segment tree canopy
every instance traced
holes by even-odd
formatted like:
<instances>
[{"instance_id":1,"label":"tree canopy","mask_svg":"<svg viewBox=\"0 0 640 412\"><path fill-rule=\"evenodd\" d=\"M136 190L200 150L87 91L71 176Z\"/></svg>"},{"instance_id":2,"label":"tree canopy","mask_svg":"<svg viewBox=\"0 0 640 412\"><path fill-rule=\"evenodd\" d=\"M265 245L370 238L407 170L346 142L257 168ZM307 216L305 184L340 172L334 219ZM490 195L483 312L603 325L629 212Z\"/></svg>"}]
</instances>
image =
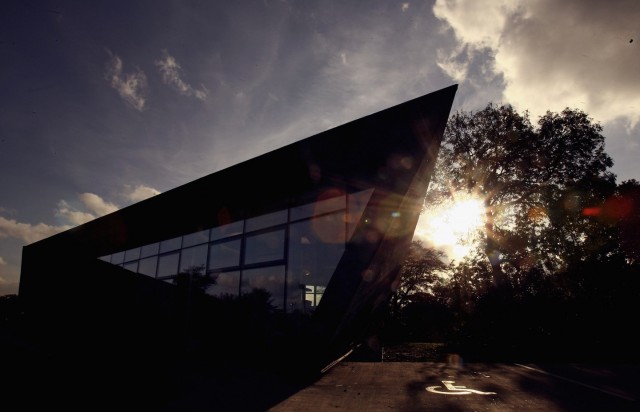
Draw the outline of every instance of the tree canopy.
<instances>
[{"instance_id":1,"label":"tree canopy","mask_svg":"<svg viewBox=\"0 0 640 412\"><path fill-rule=\"evenodd\" d=\"M479 199L484 206L484 226L477 231L474 250L457 264L444 265L427 245L414 245L405 265L404 277L392 302L391 311L406 328L426 328L424 324L407 325L408 315L426 302L446 305L448 312L441 317L449 322L446 335L504 350L505 345L542 348L546 345L557 348L588 336L626 337L627 342L638 342L627 337L629 314L637 312L640 295L640 185L635 179L618 184L611 168L614 162L606 152L602 126L580 110L567 108L560 113L548 112L532 124L527 112L519 113L511 106L488 104L484 109L474 112L459 111L450 117L425 203L426 207L448 203L463 195ZM444 275L434 279L434 270Z\"/></svg>"},{"instance_id":2,"label":"tree canopy","mask_svg":"<svg viewBox=\"0 0 640 412\"><path fill-rule=\"evenodd\" d=\"M456 112L448 123L434 178L427 202L441 202L461 192L469 194L482 200L485 206L485 226L481 234L481 253L496 282L507 281L510 275L536 267L552 274L565 268L569 261L592 252L594 236L606 236L599 222L584 212L587 208L601 204L614 194L616 187L614 174L608 169L614 164L605 151L601 126L579 110L566 109L561 113L548 112L533 126L526 112L520 115L509 105L497 106L490 104L478 112Z\"/></svg>"}]
</instances>

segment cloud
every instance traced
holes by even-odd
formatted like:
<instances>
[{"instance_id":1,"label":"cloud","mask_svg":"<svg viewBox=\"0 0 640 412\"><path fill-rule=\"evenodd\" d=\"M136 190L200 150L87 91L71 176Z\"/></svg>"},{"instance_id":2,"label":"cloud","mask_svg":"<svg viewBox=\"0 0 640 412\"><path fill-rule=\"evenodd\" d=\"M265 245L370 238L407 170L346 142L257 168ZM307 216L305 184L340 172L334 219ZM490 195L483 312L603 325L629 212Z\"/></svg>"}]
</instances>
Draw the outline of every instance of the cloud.
<instances>
[{"instance_id":1,"label":"cloud","mask_svg":"<svg viewBox=\"0 0 640 412\"><path fill-rule=\"evenodd\" d=\"M146 101L145 97L147 85L146 76L142 70L138 68L133 73L123 74L123 61L117 56L108 51L111 58L107 64L107 69L104 77L110 82L111 87L115 89L123 100L137 110L143 111Z\"/></svg>"},{"instance_id":2,"label":"cloud","mask_svg":"<svg viewBox=\"0 0 640 412\"><path fill-rule=\"evenodd\" d=\"M138 185L134 187L129 185L125 185L125 190L123 196L128 200L134 202L138 202L159 194L162 192L147 186L142 185Z\"/></svg>"},{"instance_id":3,"label":"cloud","mask_svg":"<svg viewBox=\"0 0 640 412\"><path fill-rule=\"evenodd\" d=\"M410 6L410 3L403 3L401 6L401 10L404 12L408 10Z\"/></svg>"},{"instance_id":4,"label":"cloud","mask_svg":"<svg viewBox=\"0 0 640 412\"><path fill-rule=\"evenodd\" d=\"M0 217L0 238L13 238L21 240L27 244L32 243L71 228L72 226L68 225L54 226L41 223L34 225L26 223L21 223L11 219L7 219L1 216Z\"/></svg>"},{"instance_id":5,"label":"cloud","mask_svg":"<svg viewBox=\"0 0 640 412\"><path fill-rule=\"evenodd\" d=\"M119 209L114 203L107 202L99 196L92 193L83 193L78 196L82 202L87 208L98 216L102 216L113 212Z\"/></svg>"},{"instance_id":6,"label":"cloud","mask_svg":"<svg viewBox=\"0 0 640 412\"><path fill-rule=\"evenodd\" d=\"M55 215L60 217L67 222L74 226L80 225L96 218L96 216L91 213L77 210L72 207L66 201L62 200L58 203L57 209L55 211Z\"/></svg>"},{"instance_id":7,"label":"cloud","mask_svg":"<svg viewBox=\"0 0 640 412\"><path fill-rule=\"evenodd\" d=\"M504 80L503 100L522 110L529 110L534 118L549 110L558 112L566 107L579 108L590 114L596 121L609 122L622 117L632 129L640 120L640 79L638 75L640 56L637 43L629 41L637 32L640 15L640 3L635 0L617 0L609 2L574 0L558 2L549 0L531 1L498 0L491 2L478 2L474 0L437 0L433 7L434 15L449 24L459 42L456 50L438 55L438 65L453 78L467 81L471 75L460 61L471 51L482 52L489 51L494 61L490 67L494 75L502 75Z\"/></svg>"},{"instance_id":8,"label":"cloud","mask_svg":"<svg viewBox=\"0 0 640 412\"><path fill-rule=\"evenodd\" d=\"M43 223L33 224L20 222L0 216L0 238L14 238L29 244L90 221L118 210L119 206L113 203L106 201L101 197L93 193L86 192L78 195L76 205L71 205L67 200L60 200L53 213L64 222L60 225L50 225ZM124 198L136 202L161 193L157 190L143 185L131 186L125 185ZM5 263L0 256L0 265Z\"/></svg>"},{"instance_id":9,"label":"cloud","mask_svg":"<svg viewBox=\"0 0 640 412\"><path fill-rule=\"evenodd\" d=\"M180 94L194 97L202 101L206 101L209 92L202 84L199 89L193 88L190 84L186 83L181 77L182 70L180 65L173 56L172 56L164 49L162 58L155 62L162 76L163 82L179 92Z\"/></svg>"},{"instance_id":10,"label":"cloud","mask_svg":"<svg viewBox=\"0 0 640 412\"><path fill-rule=\"evenodd\" d=\"M6 265L6 262L2 256L0 256L0 265Z\"/></svg>"},{"instance_id":11,"label":"cloud","mask_svg":"<svg viewBox=\"0 0 640 412\"><path fill-rule=\"evenodd\" d=\"M55 212L56 216L62 217L65 220L72 225L79 225L113 212L120 208L116 205L106 201L96 194L90 193L82 193L77 196L85 210L79 210L75 207L72 207L67 201L63 200L60 201Z\"/></svg>"},{"instance_id":12,"label":"cloud","mask_svg":"<svg viewBox=\"0 0 640 412\"><path fill-rule=\"evenodd\" d=\"M343 65L347 65L348 63L347 58L347 54L343 52L341 53L340 54L341 60Z\"/></svg>"}]
</instances>

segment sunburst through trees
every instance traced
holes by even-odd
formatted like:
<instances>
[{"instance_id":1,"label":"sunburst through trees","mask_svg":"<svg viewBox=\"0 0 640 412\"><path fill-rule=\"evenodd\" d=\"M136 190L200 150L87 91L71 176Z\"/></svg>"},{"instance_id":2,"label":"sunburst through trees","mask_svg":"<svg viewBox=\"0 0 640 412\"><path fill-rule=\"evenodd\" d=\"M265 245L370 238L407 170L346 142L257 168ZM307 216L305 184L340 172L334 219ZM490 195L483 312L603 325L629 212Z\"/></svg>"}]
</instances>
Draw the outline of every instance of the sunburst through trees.
<instances>
[{"instance_id":1,"label":"sunburst through trees","mask_svg":"<svg viewBox=\"0 0 640 412\"><path fill-rule=\"evenodd\" d=\"M429 321L443 325L438 335L499 353L506 351L572 353L579 347L582 354L605 356L609 343L630 348L640 342L628 333L633 313L640 311L640 228L637 223L640 212L640 184L634 180L618 183L610 169L614 163L605 151L605 139L601 125L580 110L566 108L562 113L547 112L533 125L527 112L519 113L511 106L490 104L478 112L457 112L450 117L415 238L423 244L415 244L405 266L405 282L399 284L393 311L402 327L414 334L416 329L429 330L432 326L409 321L419 308L438 308L441 318Z\"/></svg>"}]
</instances>

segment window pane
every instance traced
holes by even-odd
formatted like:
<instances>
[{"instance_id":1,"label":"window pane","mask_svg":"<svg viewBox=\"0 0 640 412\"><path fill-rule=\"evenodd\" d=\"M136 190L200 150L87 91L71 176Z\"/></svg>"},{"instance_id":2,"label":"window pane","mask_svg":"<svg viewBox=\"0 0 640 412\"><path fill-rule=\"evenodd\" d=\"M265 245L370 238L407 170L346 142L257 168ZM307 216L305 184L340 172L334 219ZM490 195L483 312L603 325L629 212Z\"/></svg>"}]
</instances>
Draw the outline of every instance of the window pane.
<instances>
[{"instance_id":1,"label":"window pane","mask_svg":"<svg viewBox=\"0 0 640 412\"><path fill-rule=\"evenodd\" d=\"M107 255L105 256L99 257L99 259L108 263L110 263L111 257L111 255Z\"/></svg>"},{"instance_id":2,"label":"window pane","mask_svg":"<svg viewBox=\"0 0 640 412\"><path fill-rule=\"evenodd\" d=\"M240 239L213 244L210 246L209 269L217 269L221 268L239 266L240 262L240 254L241 242Z\"/></svg>"},{"instance_id":3,"label":"window pane","mask_svg":"<svg viewBox=\"0 0 640 412\"><path fill-rule=\"evenodd\" d=\"M247 232L261 229L281 224L286 223L287 219L287 210L282 210L276 212L259 216L246 220L246 230Z\"/></svg>"},{"instance_id":4,"label":"window pane","mask_svg":"<svg viewBox=\"0 0 640 412\"><path fill-rule=\"evenodd\" d=\"M294 311L299 310L305 311L316 306L324 290L335 270L344 252L345 234L344 213L340 212L296 223L290 225L289 257L288 295L288 310Z\"/></svg>"},{"instance_id":5,"label":"window pane","mask_svg":"<svg viewBox=\"0 0 640 412\"><path fill-rule=\"evenodd\" d=\"M140 254L141 248L136 248L125 251L125 257L124 261L126 262L139 259L140 258Z\"/></svg>"},{"instance_id":6,"label":"window pane","mask_svg":"<svg viewBox=\"0 0 640 412\"><path fill-rule=\"evenodd\" d=\"M156 277L157 257L155 256L151 257L140 260L138 270L139 273L152 277Z\"/></svg>"},{"instance_id":7,"label":"window pane","mask_svg":"<svg viewBox=\"0 0 640 412\"><path fill-rule=\"evenodd\" d=\"M182 250L182 255L180 261L180 273L184 273L188 271L194 271L190 273L196 273L204 274L206 265L207 251L207 244L202 245L193 247Z\"/></svg>"},{"instance_id":8,"label":"window pane","mask_svg":"<svg viewBox=\"0 0 640 412\"><path fill-rule=\"evenodd\" d=\"M156 255L159 253L159 242L158 244L157 242L149 245L142 246L141 251L141 258L143 258Z\"/></svg>"},{"instance_id":9,"label":"window pane","mask_svg":"<svg viewBox=\"0 0 640 412\"><path fill-rule=\"evenodd\" d=\"M182 237L181 236L172 239L166 240L160 242L160 253L163 253L175 250L180 249Z\"/></svg>"},{"instance_id":10,"label":"window pane","mask_svg":"<svg viewBox=\"0 0 640 412\"><path fill-rule=\"evenodd\" d=\"M158 262L158 267L157 276L159 277L176 275L178 272L178 264L180 253L172 253L174 254L160 256Z\"/></svg>"},{"instance_id":11,"label":"window pane","mask_svg":"<svg viewBox=\"0 0 640 412\"><path fill-rule=\"evenodd\" d=\"M242 288L241 290L243 294L249 293L255 290L263 290L269 293L271 299L270 303L274 306L280 309L284 308L284 289L285 275L284 266L280 265L276 266L245 270L242 272Z\"/></svg>"},{"instance_id":12,"label":"window pane","mask_svg":"<svg viewBox=\"0 0 640 412\"><path fill-rule=\"evenodd\" d=\"M205 293L212 296L217 296L230 295L237 296L239 292L240 275L240 271L234 271L230 272L225 272L213 273L210 275L214 282L205 289Z\"/></svg>"},{"instance_id":13,"label":"window pane","mask_svg":"<svg viewBox=\"0 0 640 412\"><path fill-rule=\"evenodd\" d=\"M183 242L182 247L185 248L191 246L198 245L203 243L207 243L209 239L209 229L194 233L183 236Z\"/></svg>"},{"instance_id":14,"label":"window pane","mask_svg":"<svg viewBox=\"0 0 640 412\"><path fill-rule=\"evenodd\" d=\"M124 250L123 252L119 252L112 254L111 261L110 263L115 264L120 264L124 262Z\"/></svg>"},{"instance_id":15,"label":"window pane","mask_svg":"<svg viewBox=\"0 0 640 412\"><path fill-rule=\"evenodd\" d=\"M211 229L210 240L217 240L237 235L242 234L243 231L244 221L238 221L229 224L217 227Z\"/></svg>"},{"instance_id":16,"label":"window pane","mask_svg":"<svg viewBox=\"0 0 640 412\"><path fill-rule=\"evenodd\" d=\"M307 286L305 290L305 309L312 309L318 306L323 295L325 287L319 286Z\"/></svg>"},{"instance_id":17,"label":"window pane","mask_svg":"<svg viewBox=\"0 0 640 412\"><path fill-rule=\"evenodd\" d=\"M295 207L291 209L291 219L296 220L319 215L346 208L346 197L343 195L311 203L301 206Z\"/></svg>"},{"instance_id":18,"label":"window pane","mask_svg":"<svg viewBox=\"0 0 640 412\"><path fill-rule=\"evenodd\" d=\"M347 216L348 228L347 239L350 239L358 224L373 192L373 189L368 189L360 192L350 194L348 197L348 211Z\"/></svg>"},{"instance_id":19,"label":"window pane","mask_svg":"<svg viewBox=\"0 0 640 412\"><path fill-rule=\"evenodd\" d=\"M123 267L128 270L134 272L134 273L137 272L138 266L138 261L132 261L134 262L125 263Z\"/></svg>"},{"instance_id":20,"label":"window pane","mask_svg":"<svg viewBox=\"0 0 640 412\"><path fill-rule=\"evenodd\" d=\"M282 259L284 258L284 245L285 233L284 229L278 230L246 237L245 254L245 264L249 264L272 261Z\"/></svg>"}]
</instances>

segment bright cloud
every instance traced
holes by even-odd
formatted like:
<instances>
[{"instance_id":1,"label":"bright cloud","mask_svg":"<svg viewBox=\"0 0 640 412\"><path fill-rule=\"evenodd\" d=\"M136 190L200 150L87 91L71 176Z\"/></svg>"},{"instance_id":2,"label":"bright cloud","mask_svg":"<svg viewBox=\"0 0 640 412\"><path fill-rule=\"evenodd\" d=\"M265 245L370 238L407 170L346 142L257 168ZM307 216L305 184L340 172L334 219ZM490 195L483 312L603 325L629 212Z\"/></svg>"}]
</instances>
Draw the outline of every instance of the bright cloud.
<instances>
[{"instance_id":1,"label":"bright cloud","mask_svg":"<svg viewBox=\"0 0 640 412\"><path fill-rule=\"evenodd\" d=\"M629 40L637 36L640 17L640 3L636 0L618 0L607 2L578 0L554 1L548 0L526 1L499 0L488 2L469 0L437 0L433 9L436 16L449 24L459 42L458 49L438 56L439 66L454 79L461 80L468 75L462 62L456 65L456 58L469 51L465 47L475 51L488 50L495 60L491 68L495 74L502 75L505 83L504 100L521 110L530 110L533 119L549 110L558 112L567 107L583 109L596 120L604 123L622 117L630 129L640 122L640 56L637 43Z\"/></svg>"},{"instance_id":2,"label":"bright cloud","mask_svg":"<svg viewBox=\"0 0 640 412\"><path fill-rule=\"evenodd\" d=\"M96 194L90 193L83 193L78 195L82 208L87 210L80 210L76 207L71 206L67 201L61 200L58 204L55 214L74 226L83 224L96 218L116 211L119 207L112 203L106 201Z\"/></svg>"},{"instance_id":3,"label":"bright cloud","mask_svg":"<svg viewBox=\"0 0 640 412\"><path fill-rule=\"evenodd\" d=\"M91 213L83 211L76 210L65 201L61 200L58 205L55 211L55 215L62 218L64 220L74 226L83 224L96 218L96 216Z\"/></svg>"},{"instance_id":4,"label":"bright cloud","mask_svg":"<svg viewBox=\"0 0 640 412\"><path fill-rule=\"evenodd\" d=\"M404 12L408 10L410 6L410 3L403 3L401 7L401 10Z\"/></svg>"},{"instance_id":5,"label":"bright cloud","mask_svg":"<svg viewBox=\"0 0 640 412\"><path fill-rule=\"evenodd\" d=\"M142 185L138 185L134 187L126 184L123 196L128 200L134 202L138 202L159 194L162 192L147 186Z\"/></svg>"},{"instance_id":6,"label":"bright cloud","mask_svg":"<svg viewBox=\"0 0 640 412\"><path fill-rule=\"evenodd\" d=\"M118 206L112 203L108 202L104 200L99 196L95 194L91 193L83 193L79 195L79 197L85 207L98 216L102 216L113 212L118 210Z\"/></svg>"},{"instance_id":7,"label":"bright cloud","mask_svg":"<svg viewBox=\"0 0 640 412\"><path fill-rule=\"evenodd\" d=\"M202 84L198 90L184 81L181 76L182 72L182 68L175 58L169 54L165 49L162 58L155 62L162 76L164 83L170 86L183 95L192 96L200 100L205 101L208 95L208 90Z\"/></svg>"},{"instance_id":8,"label":"bright cloud","mask_svg":"<svg viewBox=\"0 0 640 412\"><path fill-rule=\"evenodd\" d=\"M11 219L7 219L1 216L0 217L0 238L14 238L22 241L27 244L32 243L71 228L71 225L54 226L41 223L34 225L26 223L21 223Z\"/></svg>"},{"instance_id":9,"label":"bright cloud","mask_svg":"<svg viewBox=\"0 0 640 412\"><path fill-rule=\"evenodd\" d=\"M108 52L111 58L107 64L107 70L105 74L106 79L110 82L111 87L115 89L123 100L137 110L143 111L146 101L145 95L147 84L146 76L143 71L138 68L133 73L123 74L123 62L119 57Z\"/></svg>"},{"instance_id":10,"label":"bright cloud","mask_svg":"<svg viewBox=\"0 0 640 412\"><path fill-rule=\"evenodd\" d=\"M60 200L53 214L62 220L63 224L55 226L43 223L33 224L20 222L0 216L0 238L14 238L29 244L90 221L118 210L119 206L113 203L106 201L101 197L93 193L86 192L79 195L73 205L65 200ZM130 201L140 201L160 193L159 191L148 186L140 185L134 187L126 185L123 194ZM5 263L0 256L0 265Z\"/></svg>"}]
</instances>

